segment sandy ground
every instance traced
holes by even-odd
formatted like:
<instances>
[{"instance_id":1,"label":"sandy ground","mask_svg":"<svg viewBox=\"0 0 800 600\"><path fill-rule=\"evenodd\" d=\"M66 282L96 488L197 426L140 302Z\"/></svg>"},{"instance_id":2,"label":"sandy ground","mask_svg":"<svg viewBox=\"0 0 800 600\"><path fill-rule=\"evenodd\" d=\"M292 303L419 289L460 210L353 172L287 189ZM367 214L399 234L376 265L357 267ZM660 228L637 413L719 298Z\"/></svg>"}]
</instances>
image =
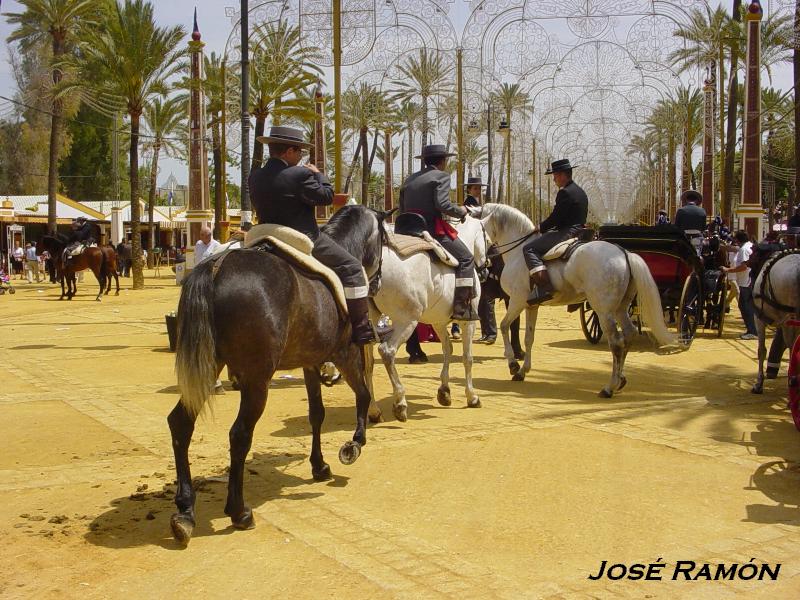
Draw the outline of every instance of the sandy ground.
<instances>
[{"instance_id":1,"label":"sandy ground","mask_svg":"<svg viewBox=\"0 0 800 600\"><path fill-rule=\"evenodd\" d=\"M582 337L577 314L543 308L534 349L534 371L523 384L510 382L499 345L476 347L475 379L484 408L465 409L461 364L453 366L453 407L443 408L434 401L442 352L428 343L429 365L408 365L403 350L399 369L408 390L410 420L400 424L391 417L390 388L382 368L377 371L376 391L387 422L369 428L369 443L355 466L340 465L335 454L353 430L354 400L344 385L323 391L328 411L322 445L336 478L324 484L311 481L305 395L300 372L281 373L271 386L267 412L258 425L245 479L245 497L258 515L254 531L234 531L223 513L228 431L239 401L233 390L216 398L215 415L198 423L191 450L193 473L198 481L198 525L189 548L181 550L170 537L174 471L166 416L178 399L163 315L176 307L179 290L169 279L149 279L146 291L128 291L95 303L93 286L85 283L75 301L59 303L55 287L20 283L17 295L0 297L1 338L0 434L5 452L0 455L0 596L4 598L162 598L189 592L206 597L291 598L655 598L800 598L800 439L786 408L785 368L760 397L748 393L754 374L755 343L737 340L742 327L735 308L723 339L701 334L686 354L658 355L643 336L627 361L628 388L609 401L595 395L608 379L611 358L604 343L592 347ZM782 564L778 581L670 581L676 560L741 564L751 560ZM664 581L589 580L603 562L646 563L666 561Z\"/></svg>"}]
</instances>

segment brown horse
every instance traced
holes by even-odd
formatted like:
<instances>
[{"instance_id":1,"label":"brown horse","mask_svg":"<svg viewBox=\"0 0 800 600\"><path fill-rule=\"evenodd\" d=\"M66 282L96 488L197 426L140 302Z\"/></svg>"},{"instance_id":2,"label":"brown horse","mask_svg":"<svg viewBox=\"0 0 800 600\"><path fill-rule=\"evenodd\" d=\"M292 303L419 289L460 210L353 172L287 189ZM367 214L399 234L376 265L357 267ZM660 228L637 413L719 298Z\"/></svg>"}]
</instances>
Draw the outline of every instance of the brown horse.
<instances>
[{"instance_id":1,"label":"brown horse","mask_svg":"<svg viewBox=\"0 0 800 600\"><path fill-rule=\"evenodd\" d=\"M118 270L118 256L116 251L112 246L108 245L99 247L105 256L106 264L106 285L105 294L108 295L110 293L112 276L115 281L116 285L115 295L119 295L120 290Z\"/></svg>"},{"instance_id":2,"label":"brown horse","mask_svg":"<svg viewBox=\"0 0 800 600\"><path fill-rule=\"evenodd\" d=\"M62 290L59 301L66 297L70 301L77 292L76 279L75 273L87 269L91 269L97 279L100 287L96 300L100 301L106 287L107 267L106 255L102 249L97 247L86 248L82 253L76 256L65 257L64 253L67 243L62 236L43 236L40 242L40 249L48 251L52 258ZM110 289L110 279L107 287Z\"/></svg>"}]
</instances>

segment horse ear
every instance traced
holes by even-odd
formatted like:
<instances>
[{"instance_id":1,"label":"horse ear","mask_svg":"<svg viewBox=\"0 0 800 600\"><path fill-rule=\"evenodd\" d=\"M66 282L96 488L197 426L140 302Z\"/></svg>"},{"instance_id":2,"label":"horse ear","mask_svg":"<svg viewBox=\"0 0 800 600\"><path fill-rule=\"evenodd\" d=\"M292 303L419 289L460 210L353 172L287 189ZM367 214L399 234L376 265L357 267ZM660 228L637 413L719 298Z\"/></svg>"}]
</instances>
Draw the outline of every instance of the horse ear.
<instances>
[{"instance_id":1,"label":"horse ear","mask_svg":"<svg viewBox=\"0 0 800 600\"><path fill-rule=\"evenodd\" d=\"M385 221L398 210L398 207L396 207L388 211L377 210L376 212L381 222Z\"/></svg>"}]
</instances>

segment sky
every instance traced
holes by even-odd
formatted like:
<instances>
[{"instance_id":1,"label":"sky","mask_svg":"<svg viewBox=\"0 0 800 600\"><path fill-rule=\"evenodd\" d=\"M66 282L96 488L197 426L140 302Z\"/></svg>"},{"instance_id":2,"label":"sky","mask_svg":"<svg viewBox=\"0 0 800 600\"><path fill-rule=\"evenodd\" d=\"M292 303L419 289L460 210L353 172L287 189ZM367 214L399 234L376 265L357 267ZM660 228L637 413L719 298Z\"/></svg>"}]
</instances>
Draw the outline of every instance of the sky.
<instances>
[{"instance_id":1,"label":"sky","mask_svg":"<svg viewBox=\"0 0 800 600\"><path fill-rule=\"evenodd\" d=\"M153 0L157 21L163 25L183 25L188 33L191 31L193 10L197 7L199 27L208 52L223 53L234 26L225 13L225 7L239 6L239 0ZM13 29L4 18L0 18L0 89L0 95L13 96L15 86L11 74L5 40ZM466 20L469 12L469 5L463 0L437 0L441 5L450 4L449 16L460 32ZM173 159L164 159L158 181L161 183L173 172L180 183L185 183L188 178L188 168L186 164ZM792 82L791 65L777 67L774 73L774 85L779 88L788 89ZM19 2L12 0L0 0L0 12L16 12L22 10ZM542 21L549 33L554 32L558 33L559 23L552 21ZM763 4L767 10L789 0L766 0ZM259 0L251 0L251 6L256 5Z\"/></svg>"}]
</instances>

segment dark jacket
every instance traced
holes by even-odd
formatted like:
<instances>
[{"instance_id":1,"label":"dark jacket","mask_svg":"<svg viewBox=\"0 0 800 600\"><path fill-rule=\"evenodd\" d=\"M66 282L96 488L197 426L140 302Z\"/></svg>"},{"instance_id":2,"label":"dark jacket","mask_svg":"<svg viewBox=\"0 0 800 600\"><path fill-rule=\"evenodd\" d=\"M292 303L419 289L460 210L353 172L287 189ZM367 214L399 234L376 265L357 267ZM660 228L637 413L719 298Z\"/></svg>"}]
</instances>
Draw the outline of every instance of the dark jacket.
<instances>
[{"instance_id":1,"label":"dark jacket","mask_svg":"<svg viewBox=\"0 0 800 600\"><path fill-rule=\"evenodd\" d=\"M94 238L95 229L91 222L87 221L77 228L72 230L69 235L69 243L97 241Z\"/></svg>"},{"instance_id":2,"label":"dark jacket","mask_svg":"<svg viewBox=\"0 0 800 600\"><path fill-rule=\"evenodd\" d=\"M588 216L588 198L584 190L571 180L567 185L559 190L557 194L553 211L540 225L540 231L545 232L551 230L563 230L585 224Z\"/></svg>"},{"instance_id":3,"label":"dark jacket","mask_svg":"<svg viewBox=\"0 0 800 600\"><path fill-rule=\"evenodd\" d=\"M696 230L703 231L706 227L707 216L705 210L700 206L693 204L688 204L677 210L675 218L674 225L683 231L690 230Z\"/></svg>"},{"instance_id":4,"label":"dark jacket","mask_svg":"<svg viewBox=\"0 0 800 600\"><path fill-rule=\"evenodd\" d=\"M432 167L426 167L408 177L401 187L399 204L401 212L416 212L422 215L425 219L430 233L434 234L435 219L444 215L461 218L467 214L466 209L452 203L449 198L450 184L450 174Z\"/></svg>"},{"instance_id":5,"label":"dark jacket","mask_svg":"<svg viewBox=\"0 0 800 600\"><path fill-rule=\"evenodd\" d=\"M260 223L272 223L286 226L308 235L313 241L320 235L315 216L315 207L329 205L333 202L334 191L327 177L320 173L315 173L303 166L290 167L282 160L270 158L263 167L252 172L249 179L249 186L252 202Z\"/></svg>"},{"instance_id":6,"label":"dark jacket","mask_svg":"<svg viewBox=\"0 0 800 600\"><path fill-rule=\"evenodd\" d=\"M479 198L475 198L475 197L471 195L467 195L465 199L464 198L463 206L468 206L477 207L481 206L481 203Z\"/></svg>"}]
</instances>

